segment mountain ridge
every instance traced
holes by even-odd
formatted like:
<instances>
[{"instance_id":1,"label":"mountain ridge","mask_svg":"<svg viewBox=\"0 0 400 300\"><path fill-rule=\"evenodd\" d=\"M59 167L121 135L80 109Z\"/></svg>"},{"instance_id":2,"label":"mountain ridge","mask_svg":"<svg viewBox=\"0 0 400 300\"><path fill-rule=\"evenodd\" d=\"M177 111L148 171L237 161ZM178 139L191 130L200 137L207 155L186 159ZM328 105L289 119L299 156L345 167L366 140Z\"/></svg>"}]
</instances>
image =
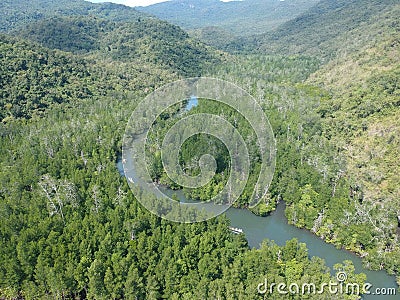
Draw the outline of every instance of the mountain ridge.
<instances>
[{"instance_id":1,"label":"mountain ridge","mask_svg":"<svg viewBox=\"0 0 400 300\"><path fill-rule=\"evenodd\" d=\"M267 33L237 40L236 44L231 45L233 49L236 48L247 50L290 55L297 54L318 56L328 60L336 55L337 51L346 44L346 41L351 43L354 38L350 34L355 31L360 31L360 28L367 28L372 24L376 23L378 18L382 15L382 18L392 10L398 7L399 3L394 0L322 0L312 7L306 12L280 26L272 32ZM379 29L370 34L379 35Z\"/></svg>"},{"instance_id":2,"label":"mountain ridge","mask_svg":"<svg viewBox=\"0 0 400 300\"><path fill-rule=\"evenodd\" d=\"M33 21L37 21L46 18L54 16L76 16L81 15L102 17L103 18L114 21L131 21L140 18L152 18L144 13L138 11L134 8L123 5L108 2L106 3L93 3L82 0L61 0L57 1L47 0L2 0L0 3L0 10L3 16L0 20L0 32L7 32L18 29Z\"/></svg>"},{"instance_id":3,"label":"mountain ridge","mask_svg":"<svg viewBox=\"0 0 400 300\"><path fill-rule=\"evenodd\" d=\"M136 7L139 11L154 15L159 18L180 26L187 30L215 26L234 35L245 36L272 30L286 21L289 20L305 11L319 0L294 0L290 1L268 0L257 0L235 1L224 2L217 0L173 0L144 7Z\"/></svg>"},{"instance_id":4,"label":"mountain ridge","mask_svg":"<svg viewBox=\"0 0 400 300\"><path fill-rule=\"evenodd\" d=\"M24 38L37 42L46 47L90 56L103 60L113 60L123 62L138 63L145 62L152 65L165 68L184 76L199 76L204 65L211 64L222 58L224 54L213 49L192 38L177 26L152 18L142 18L129 22L114 22L96 17L78 16L70 16L64 17L57 16L31 23L24 29L19 30L18 34Z\"/></svg>"}]
</instances>

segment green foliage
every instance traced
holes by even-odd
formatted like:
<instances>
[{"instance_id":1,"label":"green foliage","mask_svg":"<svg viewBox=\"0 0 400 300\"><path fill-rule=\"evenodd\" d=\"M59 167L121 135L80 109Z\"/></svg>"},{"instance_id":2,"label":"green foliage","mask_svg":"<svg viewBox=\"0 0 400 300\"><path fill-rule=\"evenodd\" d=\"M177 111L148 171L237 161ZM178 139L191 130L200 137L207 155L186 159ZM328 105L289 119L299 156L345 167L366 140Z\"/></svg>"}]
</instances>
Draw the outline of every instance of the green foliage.
<instances>
[{"instance_id":1,"label":"green foliage","mask_svg":"<svg viewBox=\"0 0 400 300\"><path fill-rule=\"evenodd\" d=\"M248 0L244 2L238 1L234 1L227 3L217 0L204 0L200 1L196 0L175 0L142 7L138 7L137 10L154 15L163 20L169 21L186 29L197 29L211 26L218 27L231 34L245 36L263 33L274 29L281 24L291 19L305 11L318 1L314 0L297 0L288 2L283 1L265 0Z\"/></svg>"},{"instance_id":2,"label":"green foliage","mask_svg":"<svg viewBox=\"0 0 400 300\"><path fill-rule=\"evenodd\" d=\"M87 52L91 55L89 60L52 50L5 35L0 36L1 58L1 102L0 119L6 121L12 118L29 118L42 115L49 106L63 104L76 105L77 101L84 101L91 97L97 97L105 94L107 90L115 89L119 90L126 89L131 90L134 85L141 83L148 73L159 73L162 78L169 79L173 74L197 76L207 65L220 61L220 54L191 39L180 29L164 22L153 20L140 20L135 23L113 23L96 18L70 17L58 17L33 24L21 34L47 47L77 53Z\"/></svg>"},{"instance_id":3,"label":"green foliage","mask_svg":"<svg viewBox=\"0 0 400 300\"><path fill-rule=\"evenodd\" d=\"M230 45L230 49L244 49L272 53L292 55L297 54L315 55L328 61L337 56L338 51L342 53L359 51L367 44L384 39L398 22L398 15L399 3L395 0L324 0L317 3L306 12L282 25L274 31L239 40Z\"/></svg>"},{"instance_id":4,"label":"green foliage","mask_svg":"<svg viewBox=\"0 0 400 300\"><path fill-rule=\"evenodd\" d=\"M95 16L113 21L132 21L138 18L149 18L146 14L139 12L133 8L121 5L110 3L105 3L97 4L82 0L61 0L57 1L47 0L4 0L0 2L0 10L2 13L2 17L0 20L0 32L10 32L24 27L32 22L51 17L58 16Z\"/></svg>"},{"instance_id":5,"label":"green foliage","mask_svg":"<svg viewBox=\"0 0 400 300\"><path fill-rule=\"evenodd\" d=\"M171 72L175 72L183 76L198 76L204 67L217 63L223 58L224 54L216 51L194 39L178 27L159 20L146 18L138 18L131 22L113 22L95 17L53 17L30 24L27 28L17 33L23 37L39 43L46 47L76 53L90 54L90 57L103 61L112 60L122 62L142 65L146 63L156 68L164 68Z\"/></svg>"},{"instance_id":6,"label":"green foliage","mask_svg":"<svg viewBox=\"0 0 400 300\"><path fill-rule=\"evenodd\" d=\"M274 211L275 211L277 205L276 200L276 198L271 198L271 194L267 193L257 206L251 209L252 212L257 215L262 216L267 216Z\"/></svg>"},{"instance_id":7,"label":"green foliage","mask_svg":"<svg viewBox=\"0 0 400 300\"><path fill-rule=\"evenodd\" d=\"M60 121L58 108L50 109L47 117L28 124L21 121L14 121L7 124L8 135L1 138L2 189L1 194L1 222L0 278L1 296L20 294L26 298L63 297L69 299L152 298L195 297L202 291L207 299L219 292L225 300L234 286L235 293L257 298L255 287L262 280L265 273L289 273L290 262L294 257L303 267L299 278L303 277L306 268L319 268L319 273L313 273L320 280L331 278L322 263L308 260L306 250L295 241L282 248L267 242L260 250L249 250L243 235L232 234L228 228L229 222L223 217L199 224L176 224L159 219L143 209L128 191L127 182L118 173L115 163L119 140L128 114L122 116L119 111L136 97L132 95L115 104L114 97L105 97L65 112L64 118ZM195 288L203 283L210 287L204 291ZM280 250L284 254L278 265L277 261ZM86 118L87 111L91 111L91 119ZM14 163L14 154L19 156L18 162Z\"/></svg>"},{"instance_id":8,"label":"green foliage","mask_svg":"<svg viewBox=\"0 0 400 300\"><path fill-rule=\"evenodd\" d=\"M319 194L313 190L311 185L307 184L299 190L300 194L301 194L300 199L297 203L293 203L288 209L287 207L286 214L289 220L297 225L295 226L301 227L312 228L314 221L318 215L318 200Z\"/></svg>"},{"instance_id":9,"label":"green foliage","mask_svg":"<svg viewBox=\"0 0 400 300\"><path fill-rule=\"evenodd\" d=\"M394 182L398 182L398 173L390 171L398 165L399 150L397 135L399 131L398 120L398 74L396 63L378 73L379 64L387 55L388 59L396 60L398 56L392 55L394 48L388 48L387 52L381 52L377 60L364 60L370 64L372 76L366 79L358 77L352 83L358 90L348 90L341 85L336 85L331 81L326 81L330 91L312 85L325 79L323 71L330 72L329 68L324 67L304 81L318 66L311 60L300 57L285 58L251 55L236 60L217 68L211 72L222 78L235 82L253 93L264 107L277 139L277 164L274 178L269 190L269 196L253 211L258 214L268 214L276 202L283 200L287 203L286 214L289 222L299 227L306 228L339 247L343 247L367 257L368 265L375 269L384 266L388 271L398 274L399 269L395 267L399 256L397 220L399 190Z\"/></svg>"},{"instance_id":10,"label":"green foliage","mask_svg":"<svg viewBox=\"0 0 400 300\"><path fill-rule=\"evenodd\" d=\"M177 109L175 112L171 112L161 115L156 121L148 136L148 142L147 146L149 154L150 168L153 180L157 181L174 189L183 189L181 187L172 182L163 169L159 151L162 147L161 143L164 139L165 135L171 127L183 117L193 114L206 113L216 115L222 115L226 120L232 124L244 139L249 150L250 172L248 181L243 193L235 205L240 206L244 206L248 204L251 195L258 178L258 172L261 162L260 151L257 147L255 133L246 119L232 108L227 105L223 105L217 102L205 99L199 99L198 105L187 112ZM191 137L184 142L180 150L179 158L182 169L190 176L197 176L200 172L199 161L202 155L207 154L211 155L216 161L216 174L209 183L199 188L193 189L184 189L185 193L190 199L204 201L209 201L223 189L230 175L231 169L231 159L228 150L224 144L215 137L203 134L199 134Z\"/></svg>"},{"instance_id":11,"label":"green foliage","mask_svg":"<svg viewBox=\"0 0 400 300\"><path fill-rule=\"evenodd\" d=\"M206 44L211 46L217 49L221 49L221 50L225 49L226 45L233 43L236 39L235 35L220 28L215 26L208 26L203 28L195 29L188 30L189 35L201 41Z\"/></svg>"},{"instance_id":12,"label":"green foliage","mask_svg":"<svg viewBox=\"0 0 400 300\"><path fill-rule=\"evenodd\" d=\"M44 110L50 106L65 103L75 104L77 100L83 101L90 97L94 97L104 92L101 86L95 83L89 66L89 62L56 51L52 51L20 40L11 38L5 35L0 35L1 85L1 104L0 119L21 118L19 117L29 118L35 115L42 115Z\"/></svg>"},{"instance_id":13,"label":"green foliage","mask_svg":"<svg viewBox=\"0 0 400 300\"><path fill-rule=\"evenodd\" d=\"M37 42L47 48L53 49L57 49L69 52L78 53L86 53L92 51L99 50L100 46L100 41L99 41L101 33L110 29L112 23L106 21L95 17L75 17L53 17L28 24L26 28L19 29L17 34L24 38Z\"/></svg>"},{"instance_id":14,"label":"green foliage","mask_svg":"<svg viewBox=\"0 0 400 300\"><path fill-rule=\"evenodd\" d=\"M144 61L153 65L162 67L175 72L182 76L197 76L201 74L203 68L219 62L223 58L224 54L216 51L196 40L192 39L182 30L178 27L159 20L149 19L141 20L131 23L115 24L114 29L108 32L106 31L100 41L101 45L100 56L105 59L110 58L120 61L129 62Z\"/></svg>"},{"instance_id":15,"label":"green foliage","mask_svg":"<svg viewBox=\"0 0 400 300\"><path fill-rule=\"evenodd\" d=\"M190 74L205 74L205 68L210 67L208 74L235 82L253 94L263 107L273 127L278 143L278 155L276 173L269 192L254 212L263 216L273 211L277 202L283 200L287 203L286 213L290 223L310 230L327 241L366 256L366 263L373 269L384 268L399 278L400 252L397 217L399 213L399 131L398 5L393 1L323 1L305 15L281 27L284 36L274 32L273 50L287 48L290 53L315 53L314 48L324 60L337 50L342 54L310 77L320 67L318 59L300 56L289 57L258 55L230 57L220 65L220 55L194 40L177 27L139 15L134 9L112 4L97 5L82 1L19 1L1 1L1 31L18 30L33 20L42 20L29 26L23 33L42 45L74 53L63 52L4 35L0 39L0 219L0 298L115 299L264 299L256 293L257 285L267 279L276 283L308 282L321 283L332 279L322 259L308 257L306 246L292 239L283 248L265 240L260 249L249 249L244 235L234 235L228 230L229 222L224 216L199 224L174 224L151 215L133 197L124 178L120 176L115 166L120 151L122 134L131 111L143 96L164 83ZM196 195L191 191L193 198L206 199L215 194L224 183L223 171L227 165L226 152L214 139L198 136L183 146L181 160L183 166L205 151L205 144L214 144L216 156L221 163L217 177ZM366 276L354 273L354 267L347 261L335 268L346 271L349 281L364 282ZM163 178L158 152L150 150L154 156L154 178ZM219 107L208 104L190 111L220 113ZM166 116L157 122L162 134L173 118ZM244 137L251 134L248 127L238 119ZM252 187L248 187L239 204L243 206ZM257 152L253 151L252 166L257 167ZM235 115L225 110L228 120L233 121ZM293 45L282 43L295 36ZM339 299L354 299L353 295L345 295ZM85 19L76 15L94 15ZM199 170L195 167L190 170L194 175ZM260 49L267 49L262 39ZM281 299L294 299L291 294Z\"/></svg>"},{"instance_id":16,"label":"green foliage","mask_svg":"<svg viewBox=\"0 0 400 300\"><path fill-rule=\"evenodd\" d=\"M397 220L400 190L395 182L399 182L399 175L393 171L399 169L399 142L397 138L399 131L399 56L399 24L400 7L397 2L389 1L380 2L374 1L364 1L362 9L354 13L356 23L362 20L362 24L353 28L347 33L343 32L337 37L328 40L325 44L329 49L338 49L338 55L309 78L308 83L320 86L330 91L331 95L323 100L317 111L323 117L322 125L324 136L335 144L338 152L343 154L346 159L346 170L343 174L350 186L349 199L335 199L336 207L347 207L341 210L331 205L330 216L320 228L321 233L328 236L331 241L367 257L368 264L375 269L382 268L382 263L389 272L398 274L399 266L395 267L400 254L398 241L399 233ZM343 7L344 15L349 15L362 1L352 1L352 3ZM342 229L335 232L335 218L339 218L345 226L337 226Z\"/></svg>"},{"instance_id":17,"label":"green foliage","mask_svg":"<svg viewBox=\"0 0 400 300\"><path fill-rule=\"evenodd\" d=\"M1 297L89 299L119 299L124 298L175 299L212 298L218 296L226 300L233 295L249 298L262 298L256 291L257 286L267 276L272 280L307 280L310 268L317 283L330 278L328 271L320 261L308 259L305 246L293 241L283 248L267 242L260 250L249 250L244 236L230 233L228 220L224 216L202 223L189 225L170 223L152 215L141 207L129 191L126 180L119 175L115 165L121 144L121 137L131 111L143 95L143 86L150 90L163 83L158 79L162 74L164 81L175 76L152 68L134 81L120 76L118 66L98 63L97 68L90 69L84 59L38 47L34 49L32 44L6 37L2 47L6 50L3 59L7 67L15 61L26 61L39 88L46 89L38 82L53 64L34 65L38 56L46 54L48 60L64 60L64 74L66 78L74 77L78 85L86 83L95 91L101 86L105 91L83 101L78 96L71 97L70 105L49 103L42 118L33 118L28 121L22 118L9 119L0 125L0 216L2 220L0 227L1 242L0 253L0 287ZM75 75L80 66L92 71L82 78ZM98 74L103 69L107 76ZM206 291L197 287L207 286ZM188 159L191 152L188 144ZM83 64L73 65L78 61Z\"/></svg>"}]
</instances>

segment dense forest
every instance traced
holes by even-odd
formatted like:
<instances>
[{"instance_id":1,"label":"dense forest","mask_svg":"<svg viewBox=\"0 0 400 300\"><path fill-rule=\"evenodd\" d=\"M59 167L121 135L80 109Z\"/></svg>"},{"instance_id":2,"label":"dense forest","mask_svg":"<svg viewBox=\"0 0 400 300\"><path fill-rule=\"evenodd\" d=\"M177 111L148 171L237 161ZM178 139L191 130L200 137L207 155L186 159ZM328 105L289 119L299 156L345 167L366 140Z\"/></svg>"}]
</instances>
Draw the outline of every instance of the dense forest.
<instances>
[{"instance_id":1,"label":"dense forest","mask_svg":"<svg viewBox=\"0 0 400 300\"><path fill-rule=\"evenodd\" d=\"M26 29L19 31L19 35L36 42L48 48L89 55L93 58L97 58L101 61L114 61L140 65L147 65L161 69L167 69L172 73L187 76L196 76L200 75L199 71L207 65L211 65L224 58L225 54L204 45L197 40L190 38L188 34L178 27L159 20L144 18L139 18L129 22L112 22L101 18L91 17L73 16L69 17L55 17L31 23Z\"/></svg>"},{"instance_id":2,"label":"dense forest","mask_svg":"<svg viewBox=\"0 0 400 300\"><path fill-rule=\"evenodd\" d=\"M149 16L143 13L139 12L133 8L112 3L107 3L95 4L87 1L79 0L61 0L57 1L47 0L4 0L0 2L0 9L2 17L0 20L0 32L9 32L17 29L21 29L32 22L51 17L58 16L95 16L107 19L113 21L132 21L138 18L149 18Z\"/></svg>"},{"instance_id":3,"label":"dense forest","mask_svg":"<svg viewBox=\"0 0 400 300\"><path fill-rule=\"evenodd\" d=\"M161 19L180 26L185 29L202 29L212 26L236 36L247 36L253 34L259 34L274 30L280 25L306 11L319 1L317 0L298 0L284 1L268 0L234 1L204 0L201 1L190 0L174 0L163 2L144 7L137 7L139 11L154 15Z\"/></svg>"},{"instance_id":4,"label":"dense forest","mask_svg":"<svg viewBox=\"0 0 400 300\"><path fill-rule=\"evenodd\" d=\"M304 281L312 280L317 283L327 281L331 276L320 258L309 259L305 245L292 240L283 248L267 242L258 250L249 250L244 236L230 233L227 219L222 217L203 223L188 225L166 222L143 209L129 192L126 180L119 175L115 165L120 148L121 138L130 110L145 92L140 87L143 82L152 90L152 78L159 78L158 70L150 70L145 79L131 80L124 91L118 92L118 86L124 82L102 74L102 68L98 67L82 77L94 90L100 84L105 92L85 97L77 96L69 101L49 102L40 115L34 107L29 111L38 117L13 116L2 123L1 147L2 169L1 212L2 216L1 231L2 238L1 257L1 295L6 298L81 298L102 299L119 298L158 299L162 298L177 299L242 297L257 298L256 286L267 277L277 282ZM47 55L47 61L69 58L64 66L70 72L85 59L62 52L42 48L28 42L3 36L3 44L8 52L3 59L10 64L29 58L28 54L38 57ZM365 276L353 274L351 263L346 262L336 268L348 270L351 282L364 282ZM50 71L48 62L30 67L40 78ZM55 89L62 91L62 86L54 83ZM336 299L345 299L347 295L341 295ZM163 82L155 79L157 86ZM171 74L169 80L177 77ZM207 286L203 290L197 286Z\"/></svg>"},{"instance_id":5,"label":"dense forest","mask_svg":"<svg viewBox=\"0 0 400 300\"><path fill-rule=\"evenodd\" d=\"M269 197L253 211L259 213L258 209L267 213L271 210L271 204L283 199L287 203L286 215L290 223L302 228L307 228L329 242L358 253L365 258L370 268L379 269L383 267L398 275L400 254L398 240L397 218L399 205L397 201L397 173L391 171L389 167L398 165L398 144L395 139L397 122L392 118L398 111L398 97L392 97L392 93L385 92L382 83L388 84L391 78L396 82L395 71L383 81L373 82L370 89L379 93L374 95L384 103L389 102L387 109L371 115L371 126L365 120L363 125L369 127L362 129L361 117L350 110L348 114L353 114L352 118L346 118L347 123L353 120L359 129L352 132L336 118L325 114L333 101L338 101L335 94L307 82L296 83L301 76L306 76L307 69L310 73L319 65L308 58L297 57L292 59L252 55L245 58L239 63L226 64L214 71L218 76L245 86L261 100L278 140L277 165L273 182L269 190ZM381 173L382 188L371 188L378 183L372 176L371 170L378 170L378 165ZM366 156L360 148L367 144L371 151L380 151L380 157ZM377 126L387 134L380 133L377 137L371 135L371 130L376 130ZM358 149L357 157L353 160L348 151ZM294 71L292 79L288 74L293 67L296 71L304 70L297 75ZM279 68L283 74L279 76ZM260 78L259 73L265 74Z\"/></svg>"},{"instance_id":6,"label":"dense forest","mask_svg":"<svg viewBox=\"0 0 400 300\"><path fill-rule=\"evenodd\" d=\"M33 44L23 40L11 38L5 34L1 36L2 99L1 119L9 117L30 117L34 114L42 114L43 110L51 104L65 102L75 102L105 94L111 90L134 89L134 83L146 85L155 79L146 78L149 72L158 73L162 80L167 80L173 76L197 76L203 67L224 60L225 54L209 48L192 39L183 31L177 27L161 21L141 19L133 22L114 23L95 17L86 18L80 17L54 17L32 23L25 29L20 31L21 36L40 44ZM74 57L72 53L85 55L78 57Z\"/></svg>"},{"instance_id":7,"label":"dense forest","mask_svg":"<svg viewBox=\"0 0 400 300\"><path fill-rule=\"evenodd\" d=\"M383 269L396 276L400 285L400 225L397 218L400 213L399 166L400 132L399 5L394 1L357 0L347 1L321 1L304 14L284 24L272 33L240 39L228 38L231 49L247 51L231 54L209 47L176 26L121 5L91 3L84 1L18 1L2 1L0 29L0 39L0 299L303 299L301 295L264 295L257 292L257 285L267 280L279 284L337 281L332 271L346 271L348 282L364 283L367 279L364 274L356 274L350 260L329 269L321 258L309 257L306 245L293 239L281 247L266 239L258 249L250 249L244 234L234 234L229 229L229 219L224 215L202 223L180 224L165 220L148 212L133 195L125 178L119 174L116 163L121 154L122 139L127 121L139 101L162 85L181 78L200 75L225 79L245 89L258 101L271 123L277 142L277 163L274 177L268 193L251 212L265 217L274 211L278 202L286 202L285 213L290 224L309 230L326 241L364 257L365 265L373 269ZM181 149L180 162L192 176L198 174L197 158L211 146L218 163L217 174L210 183L199 189L185 191L191 198L206 201L220 190L226 180L229 156L221 141L198 134L187 141ZM245 136L250 147L252 171L256 174L259 156L248 123L228 108L200 98L199 104L185 115L205 112L223 115ZM157 142L177 120L172 113L158 119L149 137L153 180L177 189L160 166ZM358 299L358 295L346 294L332 295L327 292L320 295L308 295L308 299ZM245 208L254 183L251 173L246 190L235 206ZM284 48L289 39L296 39Z\"/></svg>"},{"instance_id":8,"label":"dense forest","mask_svg":"<svg viewBox=\"0 0 400 300\"><path fill-rule=\"evenodd\" d=\"M243 37L228 45L232 50L239 49L250 51L254 50L269 53L277 53L289 55L295 54L312 55L327 60L340 56L344 53L363 50L363 46L372 44L392 37L398 27L399 3L395 0L322 0L303 14L281 25L277 30L263 34Z\"/></svg>"}]
</instances>

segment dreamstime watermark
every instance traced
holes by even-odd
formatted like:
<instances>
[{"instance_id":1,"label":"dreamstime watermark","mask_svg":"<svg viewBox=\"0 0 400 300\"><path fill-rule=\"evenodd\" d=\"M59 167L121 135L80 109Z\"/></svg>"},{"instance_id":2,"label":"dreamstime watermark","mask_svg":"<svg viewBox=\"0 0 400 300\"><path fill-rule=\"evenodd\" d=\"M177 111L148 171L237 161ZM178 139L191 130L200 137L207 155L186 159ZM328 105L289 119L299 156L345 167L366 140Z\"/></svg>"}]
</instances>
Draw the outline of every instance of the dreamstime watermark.
<instances>
[{"instance_id":1,"label":"dreamstime watermark","mask_svg":"<svg viewBox=\"0 0 400 300\"><path fill-rule=\"evenodd\" d=\"M351 282L347 282L347 274L344 272L337 272L335 281L331 280L328 282L324 282L317 284L310 282L300 284L295 282L288 284L282 282L280 283L269 283L267 279L257 285L257 290L258 294L273 294L275 293L283 295L289 294L298 295L315 295L327 293L333 295L343 294L352 295L396 295L396 288L373 288L372 284L367 282L361 285L359 283Z\"/></svg>"},{"instance_id":2,"label":"dreamstime watermark","mask_svg":"<svg viewBox=\"0 0 400 300\"><path fill-rule=\"evenodd\" d=\"M187 175L179 162L179 152L184 142L191 137L197 134L204 134L212 136L224 144L229 153L230 159L230 169L229 176L222 191L209 201L200 203L190 202L180 202L173 199L159 186L153 182L149 171L148 154L146 147L149 132L161 114L171 107L192 98L212 100L228 106L242 116L251 127L255 135L261 162L253 193L249 200L249 206L253 207L258 204L266 193L271 182L275 168L276 144L272 128L262 109L256 100L248 93L241 88L232 83L219 79L199 77L177 81L166 85L156 90L139 103L129 119L123 140L122 159L125 174L130 184L131 189L139 202L151 212L161 217L172 221L188 223L203 221L214 217L226 211L241 195L248 181L250 170L249 148L245 141L249 138L241 135L236 127L221 115L215 115L207 113L193 114L185 114L170 128L163 138L161 151L161 157L164 171L172 182L183 187L192 189L202 187L212 179L216 172L216 159L207 153L200 157L198 163L200 170L200 174L196 176Z\"/></svg>"}]
</instances>

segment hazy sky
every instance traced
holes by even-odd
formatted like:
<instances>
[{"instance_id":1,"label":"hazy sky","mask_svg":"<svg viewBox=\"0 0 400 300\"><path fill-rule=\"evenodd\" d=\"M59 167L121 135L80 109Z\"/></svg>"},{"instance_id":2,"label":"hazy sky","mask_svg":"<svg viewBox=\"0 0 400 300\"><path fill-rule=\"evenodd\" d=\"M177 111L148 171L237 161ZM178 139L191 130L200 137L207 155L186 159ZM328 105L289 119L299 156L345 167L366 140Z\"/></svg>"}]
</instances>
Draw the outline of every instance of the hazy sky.
<instances>
[{"instance_id":1,"label":"hazy sky","mask_svg":"<svg viewBox=\"0 0 400 300\"><path fill-rule=\"evenodd\" d=\"M90 0L88 1L96 3L103 2L110 2L122 4L129 6L145 6L160 2L164 2L167 0Z\"/></svg>"}]
</instances>

